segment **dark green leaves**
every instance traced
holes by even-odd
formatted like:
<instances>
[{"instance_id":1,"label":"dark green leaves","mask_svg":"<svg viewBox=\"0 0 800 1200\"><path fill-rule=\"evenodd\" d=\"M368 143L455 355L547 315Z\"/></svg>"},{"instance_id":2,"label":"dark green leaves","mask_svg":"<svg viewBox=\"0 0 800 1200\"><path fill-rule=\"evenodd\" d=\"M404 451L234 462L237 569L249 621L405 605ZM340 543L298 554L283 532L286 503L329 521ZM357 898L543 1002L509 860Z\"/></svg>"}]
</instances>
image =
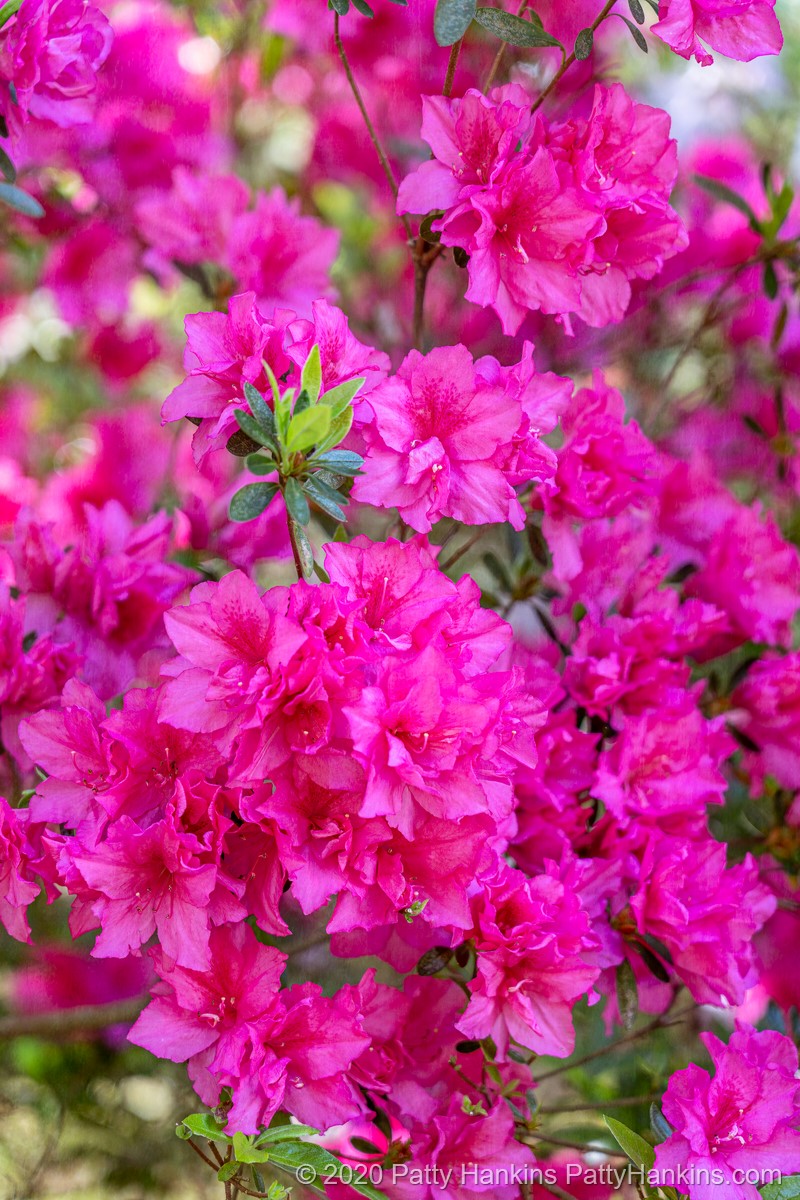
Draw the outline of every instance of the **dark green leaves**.
<instances>
[{"instance_id":1,"label":"dark green leaves","mask_svg":"<svg viewBox=\"0 0 800 1200\"><path fill-rule=\"evenodd\" d=\"M292 477L286 480L284 487L284 498L289 515L300 525L306 525L310 519L310 512L307 500L297 479Z\"/></svg>"},{"instance_id":2,"label":"dark green leaves","mask_svg":"<svg viewBox=\"0 0 800 1200\"><path fill-rule=\"evenodd\" d=\"M796 1174L789 1176L784 1176L780 1181L763 1186L760 1190L764 1200L800 1200L800 1175Z\"/></svg>"},{"instance_id":3,"label":"dark green leaves","mask_svg":"<svg viewBox=\"0 0 800 1200\"><path fill-rule=\"evenodd\" d=\"M44 214L44 210L39 202L15 185L6 182L0 184L0 200L23 215L34 218L41 218Z\"/></svg>"},{"instance_id":4,"label":"dark green leaves","mask_svg":"<svg viewBox=\"0 0 800 1200\"><path fill-rule=\"evenodd\" d=\"M13 184L16 179L16 169L12 161L4 149L0 146L0 171L7 182Z\"/></svg>"},{"instance_id":5,"label":"dark green leaves","mask_svg":"<svg viewBox=\"0 0 800 1200\"><path fill-rule=\"evenodd\" d=\"M477 0L438 0L434 16L434 35L437 43L444 47L453 45L465 34L469 26L476 15L477 7Z\"/></svg>"},{"instance_id":6,"label":"dark green leaves","mask_svg":"<svg viewBox=\"0 0 800 1200\"><path fill-rule=\"evenodd\" d=\"M618 14L627 26L634 40L641 51L648 54L648 47L647 42L642 32L635 24L622 14Z\"/></svg>"},{"instance_id":7,"label":"dark green leaves","mask_svg":"<svg viewBox=\"0 0 800 1200\"><path fill-rule=\"evenodd\" d=\"M245 486L235 493L230 502L229 511L229 516L231 520L239 522L251 521L261 515L279 490L277 483L253 483Z\"/></svg>"},{"instance_id":8,"label":"dark green leaves","mask_svg":"<svg viewBox=\"0 0 800 1200\"><path fill-rule=\"evenodd\" d=\"M555 47L561 48L561 43L545 31L539 18L525 20L521 17L494 7L482 7L477 9L475 18L482 27L508 44L528 48Z\"/></svg>"},{"instance_id":9,"label":"dark green leaves","mask_svg":"<svg viewBox=\"0 0 800 1200\"><path fill-rule=\"evenodd\" d=\"M594 35L593 30L588 27L580 31L576 39L574 50L575 58L580 61L588 59L592 53L594 41Z\"/></svg>"},{"instance_id":10,"label":"dark green leaves","mask_svg":"<svg viewBox=\"0 0 800 1200\"><path fill-rule=\"evenodd\" d=\"M639 0L628 0L629 9L635 21L639 24L644 24L645 18L644 10Z\"/></svg>"},{"instance_id":11,"label":"dark green leaves","mask_svg":"<svg viewBox=\"0 0 800 1200\"><path fill-rule=\"evenodd\" d=\"M760 228L758 218L749 203L741 196L726 185L715 179L697 174L693 177L695 183L701 188L716 199L724 202L730 205L747 217L754 231L758 232Z\"/></svg>"},{"instance_id":12,"label":"dark green leaves","mask_svg":"<svg viewBox=\"0 0 800 1200\"><path fill-rule=\"evenodd\" d=\"M633 1028L639 1007L637 982L629 960L625 958L616 970L616 994L621 1023L624 1029L629 1030Z\"/></svg>"},{"instance_id":13,"label":"dark green leaves","mask_svg":"<svg viewBox=\"0 0 800 1200\"><path fill-rule=\"evenodd\" d=\"M650 1120L651 1128L654 1134L659 1141L665 1141L674 1132L672 1127L664 1117L660 1107L655 1103L651 1103L650 1110Z\"/></svg>"}]
</instances>

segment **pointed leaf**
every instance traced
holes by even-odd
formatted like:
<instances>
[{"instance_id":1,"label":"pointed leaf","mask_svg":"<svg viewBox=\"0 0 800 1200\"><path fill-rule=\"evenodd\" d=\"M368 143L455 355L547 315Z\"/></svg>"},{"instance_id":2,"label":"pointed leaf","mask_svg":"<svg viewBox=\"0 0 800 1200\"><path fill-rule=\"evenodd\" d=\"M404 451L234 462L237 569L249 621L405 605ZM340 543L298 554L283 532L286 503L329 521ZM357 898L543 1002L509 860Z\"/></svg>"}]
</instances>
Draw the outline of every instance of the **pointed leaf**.
<instances>
[{"instance_id":1,"label":"pointed leaf","mask_svg":"<svg viewBox=\"0 0 800 1200\"><path fill-rule=\"evenodd\" d=\"M315 456L314 461L315 465L323 466L329 470L338 474L348 476L355 476L363 466L363 458L354 452L345 450L330 450Z\"/></svg>"},{"instance_id":2,"label":"pointed leaf","mask_svg":"<svg viewBox=\"0 0 800 1200\"><path fill-rule=\"evenodd\" d=\"M314 476L310 476L303 482L303 489L317 506L340 522L347 519L341 506L333 497L335 496L344 503L344 498L324 485L321 481L317 481Z\"/></svg>"},{"instance_id":3,"label":"pointed leaf","mask_svg":"<svg viewBox=\"0 0 800 1200\"><path fill-rule=\"evenodd\" d=\"M287 449L291 452L301 452L309 450L323 440L328 433L331 425L331 410L325 406L321 405L313 408L307 408L298 414L296 409L289 426L285 442Z\"/></svg>"},{"instance_id":4,"label":"pointed leaf","mask_svg":"<svg viewBox=\"0 0 800 1200\"><path fill-rule=\"evenodd\" d=\"M189 1115L184 1119L183 1123L194 1135L203 1137L209 1140L218 1140L230 1143L231 1138L225 1133L223 1127L219 1124L211 1113L198 1113Z\"/></svg>"},{"instance_id":5,"label":"pointed leaf","mask_svg":"<svg viewBox=\"0 0 800 1200\"><path fill-rule=\"evenodd\" d=\"M229 516L232 521L245 522L257 518L267 507L278 491L278 483L254 483L249 484L237 491L231 499L229 507Z\"/></svg>"},{"instance_id":6,"label":"pointed leaf","mask_svg":"<svg viewBox=\"0 0 800 1200\"><path fill-rule=\"evenodd\" d=\"M273 413L263 397L253 385L246 382L243 390L253 415L262 427L275 438L275 423Z\"/></svg>"},{"instance_id":7,"label":"pointed leaf","mask_svg":"<svg viewBox=\"0 0 800 1200\"><path fill-rule=\"evenodd\" d=\"M477 7L477 0L438 0L434 16L434 33L437 44L444 47L453 45L465 34L475 16Z\"/></svg>"},{"instance_id":8,"label":"pointed leaf","mask_svg":"<svg viewBox=\"0 0 800 1200\"><path fill-rule=\"evenodd\" d=\"M331 408L333 418L341 414L350 404L365 382L364 377L359 377L340 384L330 389L321 395L319 402Z\"/></svg>"},{"instance_id":9,"label":"pointed leaf","mask_svg":"<svg viewBox=\"0 0 800 1200\"><path fill-rule=\"evenodd\" d=\"M294 553L298 562L302 578L309 580L314 572L314 559L312 547L303 527L289 515L288 520L288 527Z\"/></svg>"},{"instance_id":10,"label":"pointed leaf","mask_svg":"<svg viewBox=\"0 0 800 1200\"><path fill-rule=\"evenodd\" d=\"M292 1140L296 1141L307 1136L317 1136L320 1131L310 1126L294 1124L289 1124L266 1129L261 1132L256 1139L256 1144L260 1146L269 1142Z\"/></svg>"},{"instance_id":11,"label":"pointed leaf","mask_svg":"<svg viewBox=\"0 0 800 1200\"><path fill-rule=\"evenodd\" d=\"M756 232L762 232L759 220L751 206L744 198L721 182L715 179L701 175L695 174L693 178L695 184L717 199L724 202L735 208L748 218L751 226Z\"/></svg>"},{"instance_id":12,"label":"pointed leaf","mask_svg":"<svg viewBox=\"0 0 800 1200\"><path fill-rule=\"evenodd\" d=\"M256 444L275 449L274 435L262 426L253 416L241 409L235 409L235 416L240 429L252 439Z\"/></svg>"},{"instance_id":13,"label":"pointed leaf","mask_svg":"<svg viewBox=\"0 0 800 1200\"><path fill-rule=\"evenodd\" d=\"M301 388L309 394L311 404L316 404L319 398L322 382L322 375L319 346L315 344L310 352L301 372Z\"/></svg>"},{"instance_id":14,"label":"pointed leaf","mask_svg":"<svg viewBox=\"0 0 800 1200\"><path fill-rule=\"evenodd\" d=\"M342 442L347 435L353 423L354 413L352 407L348 406L337 416L333 418L326 437L320 441L317 447L317 452L322 453L331 450Z\"/></svg>"},{"instance_id":15,"label":"pointed leaf","mask_svg":"<svg viewBox=\"0 0 800 1200\"><path fill-rule=\"evenodd\" d=\"M629 18L617 13L627 26L633 38L640 50L644 53L649 53L648 45L645 37L641 30Z\"/></svg>"},{"instance_id":16,"label":"pointed leaf","mask_svg":"<svg viewBox=\"0 0 800 1200\"><path fill-rule=\"evenodd\" d=\"M294 478L289 478L286 482L284 489L284 498L289 515L301 526L307 524L310 519L310 513L307 500L298 481ZM254 486L269 486L267 485L250 485Z\"/></svg>"},{"instance_id":17,"label":"pointed leaf","mask_svg":"<svg viewBox=\"0 0 800 1200\"><path fill-rule=\"evenodd\" d=\"M650 1120L651 1128L654 1134L660 1141L664 1141L671 1136L674 1131L672 1127L664 1117L660 1108L654 1101L650 1107Z\"/></svg>"},{"instance_id":18,"label":"pointed leaf","mask_svg":"<svg viewBox=\"0 0 800 1200\"><path fill-rule=\"evenodd\" d=\"M38 201L18 187L10 183L0 183L0 199L18 212L28 217L37 218L44 216L44 209Z\"/></svg>"},{"instance_id":19,"label":"pointed leaf","mask_svg":"<svg viewBox=\"0 0 800 1200\"><path fill-rule=\"evenodd\" d=\"M575 42L574 53L577 60L582 61L589 58L593 50L594 38L594 32L589 28L585 28L579 32Z\"/></svg>"},{"instance_id":20,"label":"pointed leaf","mask_svg":"<svg viewBox=\"0 0 800 1200\"><path fill-rule=\"evenodd\" d=\"M645 14L640 0L628 0L629 8L634 19L639 25L644 24L645 18Z\"/></svg>"},{"instance_id":21,"label":"pointed leaf","mask_svg":"<svg viewBox=\"0 0 800 1200\"><path fill-rule=\"evenodd\" d=\"M540 24L525 20L520 16L492 7L482 7L477 9L475 18L481 26L508 44L528 48L561 47L561 43L545 31Z\"/></svg>"},{"instance_id":22,"label":"pointed leaf","mask_svg":"<svg viewBox=\"0 0 800 1200\"><path fill-rule=\"evenodd\" d=\"M257 453L253 453L248 456L246 460L247 469L254 475L268 475L274 473L276 469L276 465L275 460L266 456Z\"/></svg>"},{"instance_id":23,"label":"pointed leaf","mask_svg":"<svg viewBox=\"0 0 800 1200\"><path fill-rule=\"evenodd\" d=\"M635 1165L647 1172L652 1169L655 1162L655 1152L653 1147L638 1134L614 1118L604 1115L604 1120L614 1139Z\"/></svg>"},{"instance_id":24,"label":"pointed leaf","mask_svg":"<svg viewBox=\"0 0 800 1200\"><path fill-rule=\"evenodd\" d=\"M0 146L0 171L6 181L13 184L16 179L16 169L11 159L4 149Z\"/></svg>"}]
</instances>

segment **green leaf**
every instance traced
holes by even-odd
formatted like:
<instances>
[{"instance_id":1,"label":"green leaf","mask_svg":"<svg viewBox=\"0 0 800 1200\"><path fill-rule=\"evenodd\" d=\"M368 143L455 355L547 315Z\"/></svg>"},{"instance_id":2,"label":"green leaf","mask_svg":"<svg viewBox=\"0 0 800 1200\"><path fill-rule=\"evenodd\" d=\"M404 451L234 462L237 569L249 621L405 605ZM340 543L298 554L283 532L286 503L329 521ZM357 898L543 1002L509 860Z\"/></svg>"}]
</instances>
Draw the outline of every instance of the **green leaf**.
<instances>
[{"instance_id":1,"label":"green leaf","mask_svg":"<svg viewBox=\"0 0 800 1200\"><path fill-rule=\"evenodd\" d=\"M211 1113L198 1113L189 1115L183 1120L183 1124L195 1135L203 1137L208 1140L221 1141L228 1143L232 1140L224 1131L223 1127L219 1124Z\"/></svg>"},{"instance_id":2,"label":"green leaf","mask_svg":"<svg viewBox=\"0 0 800 1200\"><path fill-rule=\"evenodd\" d=\"M314 476L309 476L303 483L303 489L319 508L341 522L346 520L346 516L340 504L347 502L338 492L330 488Z\"/></svg>"},{"instance_id":3,"label":"green leaf","mask_svg":"<svg viewBox=\"0 0 800 1200\"><path fill-rule=\"evenodd\" d=\"M301 574L304 579L309 580L314 574L314 559L312 547L303 527L289 515L288 520L288 527L293 549L299 564Z\"/></svg>"},{"instance_id":4,"label":"green leaf","mask_svg":"<svg viewBox=\"0 0 800 1200\"><path fill-rule=\"evenodd\" d=\"M303 452L309 450L323 440L328 433L331 425L331 410L323 405L312 408L307 408L298 414L296 410L290 423L285 441L286 447L290 452Z\"/></svg>"},{"instance_id":5,"label":"green leaf","mask_svg":"<svg viewBox=\"0 0 800 1200\"><path fill-rule=\"evenodd\" d=\"M267 1143L290 1140L298 1140L304 1137L317 1135L320 1131L314 1127L303 1125L287 1124L266 1129L257 1136L255 1144L260 1146Z\"/></svg>"},{"instance_id":6,"label":"green leaf","mask_svg":"<svg viewBox=\"0 0 800 1200\"><path fill-rule=\"evenodd\" d=\"M350 404L365 382L364 377L359 377L340 384L320 395L319 403L330 408L333 418L338 417Z\"/></svg>"},{"instance_id":7,"label":"green leaf","mask_svg":"<svg viewBox=\"0 0 800 1200\"><path fill-rule=\"evenodd\" d=\"M176 1124L175 1132L177 1137L182 1140L189 1140L192 1136L192 1131L183 1123Z\"/></svg>"},{"instance_id":8,"label":"green leaf","mask_svg":"<svg viewBox=\"0 0 800 1200\"><path fill-rule=\"evenodd\" d=\"M275 404L274 416L279 439L283 442L285 442L289 424L292 417L292 403L294 396L294 389L288 389L285 393L279 394Z\"/></svg>"},{"instance_id":9,"label":"green leaf","mask_svg":"<svg viewBox=\"0 0 800 1200\"><path fill-rule=\"evenodd\" d=\"M653 1168L655 1161L655 1152L653 1147L638 1134L614 1118L604 1115L604 1121L615 1140L632 1162L646 1172Z\"/></svg>"},{"instance_id":10,"label":"green leaf","mask_svg":"<svg viewBox=\"0 0 800 1200\"><path fill-rule=\"evenodd\" d=\"M307 500L297 479L289 478L286 482L284 489L284 498L289 515L301 526L307 524L310 519L310 512Z\"/></svg>"},{"instance_id":11,"label":"green leaf","mask_svg":"<svg viewBox=\"0 0 800 1200\"><path fill-rule=\"evenodd\" d=\"M353 407L348 406L332 420L331 424L326 437L317 445L317 452L321 454L331 450L342 442L351 428L354 417Z\"/></svg>"},{"instance_id":12,"label":"green leaf","mask_svg":"<svg viewBox=\"0 0 800 1200\"><path fill-rule=\"evenodd\" d=\"M765 264L763 276L763 284L765 293L769 299L774 300L778 296L779 284L774 262L770 261Z\"/></svg>"},{"instance_id":13,"label":"green leaf","mask_svg":"<svg viewBox=\"0 0 800 1200\"><path fill-rule=\"evenodd\" d=\"M11 159L4 149L0 146L0 171L6 181L13 184L16 179L16 169Z\"/></svg>"},{"instance_id":14,"label":"green leaf","mask_svg":"<svg viewBox=\"0 0 800 1200\"><path fill-rule=\"evenodd\" d=\"M245 486L237 491L231 499L229 507L229 516L232 521L245 522L255 519L265 510L279 489L277 483L253 483Z\"/></svg>"},{"instance_id":15,"label":"green leaf","mask_svg":"<svg viewBox=\"0 0 800 1200\"><path fill-rule=\"evenodd\" d=\"M636 978L629 960L626 957L618 967L616 973L616 996L622 1025L625 1030L630 1030L633 1026L639 1009L638 992Z\"/></svg>"},{"instance_id":16,"label":"green leaf","mask_svg":"<svg viewBox=\"0 0 800 1200\"><path fill-rule=\"evenodd\" d=\"M315 344L310 352L301 372L301 388L308 393L311 403L316 404L319 398L322 382L322 376L319 346Z\"/></svg>"},{"instance_id":17,"label":"green leaf","mask_svg":"<svg viewBox=\"0 0 800 1200\"><path fill-rule=\"evenodd\" d=\"M234 414L240 429L258 444L272 449L276 449L274 434L269 432L252 416L243 409L235 409Z\"/></svg>"},{"instance_id":18,"label":"green leaf","mask_svg":"<svg viewBox=\"0 0 800 1200\"><path fill-rule=\"evenodd\" d=\"M366 2L366 0L351 0L356 10L366 17L370 18L374 18L374 12Z\"/></svg>"},{"instance_id":19,"label":"green leaf","mask_svg":"<svg viewBox=\"0 0 800 1200\"><path fill-rule=\"evenodd\" d=\"M800 1173L788 1176L784 1176L780 1181L764 1185L759 1189L764 1200L800 1200Z\"/></svg>"},{"instance_id":20,"label":"green leaf","mask_svg":"<svg viewBox=\"0 0 800 1200\"><path fill-rule=\"evenodd\" d=\"M580 61L588 59L592 53L594 40L594 33L590 28L586 28L580 31L576 39L574 50L575 58Z\"/></svg>"},{"instance_id":21,"label":"green leaf","mask_svg":"<svg viewBox=\"0 0 800 1200\"><path fill-rule=\"evenodd\" d=\"M268 1151L257 1148L252 1139L239 1131L233 1134L233 1146L236 1159L239 1163L249 1164L269 1161L270 1155Z\"/></svg>"},{"instance_id":22,"label":"green leaf","mask_svg":"<svg viewBox=\"0 0 800 1200\"><path fill-rule=\"evenodd\" d=\"M331 471L341 475L354 476L361 470L363 463L361 456L352 451L342 450L332 450L316 455L314 461L315 465L323 466Z\"/></svg>"},{"instance_id":23,"label":"green leaf","mask_svg":"<svg viewBox=\"0 0 800 1200\"><path fill-rule=\"evenodd\" d=\"M44 209L38 201L18 187L10 183L0 183L0 200L25 216L36 218L44 217Z\"/></svg>"},{"instance_id":24,"label":"green leaf","mask_svg":"<svg viewBox=\"0 0 800 1200\"><path fill-rule=\"evenodd\" d=\"M273 413L263 397L251 383L245 382L243 391L253 415L263 428L274 437L276 436L274 417Z\"/></svg>"},{"instance_id":25,"label":"green leaf","mask_svg":"<svg viewBox=\"0 0 800 1200\"><path fill-rule=\"evenodd\" d=\"M253 475L266 475L274 473L276 469L276 464L274 459L258 453L254 453L247 456L246 461L247 468Z\"/></svg>"},{"instance_id":26,"label":"green leaf","mask_svg":"<svg viewBox=\"0 0 800 1200\"><path fill-rule=\"evenodd\" d=\"M694 183L716 199L731 205L748 218L751 226L755 232L761 233L761 225L758 218L750 205L744 198L721 182L715 179L701 175L695 173L693 177Z\"/></svg>"},{"instance_id":27,"label":"green leaf","mask_svg":"<svg viewBox=\"0 0 800 1200\"><path fill-rule=\"evenodd\" d=\"M443 210L436 210L429 213L425 216L420 224L419 231L420 236L427 242L431 244L438 244L441 239L441 232L437 231L433 231L432 226L433 222L439 219L443 214Z\"/></svg>"},{"instance_id":28,"label":"green leaf","mask_svg":"<svg viewBox=\"0 0 800 1200\"><path fill-rule=\"evenodd\" d=\"M617 14L622 19L629 29L630 32L639 49L644 53L649 53L648 45L645 37L639 28L630 20L621 14Z\"/></svg>"},{"instance_id":29,"label":"green leaf","mask_svg":"<svg viewBox=\"0 0 800 1200\"><path fill-rule=\"evenodd\" d=\"M663 1141L670 1137L674 1131L671 1125L666 1121L660 1108L654 1101L650 1106L650 1122L652 1131L659 1141Z\"/></svg>"},{"instance_id":30,"label":"green leaf","mask_svg":"<svg viewBox=\"0 0 800 1200\"><path fill-rule=\"evenodd\" d=\"M349 0L329 0L329 7L339 15L342 16L346 15L349 11Z\"/></svg>"},{"instance_id":31,"label":"green leaf","mask_svg":"<svg viewBox=\"0 0 800 1200\"><path fill-rule=\"evenodd\" d=\"M0 28L13 16L18 12L22 4L22 0L8 0L0 9Z\"/></svg>"},{"instance_id":32,"label":"green leaf","mask_svg":"<svg viewBox=\"0 0 800 1200\"><path fill-rule=\"evenodd\" d=\"M477 0L438 0L434 16L434 33L437 44L444 47L451 46L465 34L476 14L477 6Z\"/></svg>"},{"instance_id":33,"label":"green leaf","mask_svg":"<svg viewBox=\"0 0 800 1200\"><path fill-rule=\"evenodd\" d=\"M238 1173L240 1164L235 1161L230 1161L222 1165L217 1172L217 1177L220 1182L227 1182Z\"/></svg>"},{"instance_id":34,"label":"green leaf","mask_svg":"<svg viewBox=\"0 0 800 1200\"><path fill-rule=\"evenodd\" d=\"M307 391L301 388L298 396L293 408L293 414L298 415L311 407L311 399Z\"/></svg>"},{"instance_id":35,"label":"green leaf","mask_svg":"<svg viewBox=\"0 0 800 1200\"><path fill-rule=\"evenodd\" d=\"M539 23L525 20L520 16L492 7L482 7L477 9L475 18L482 27L508 44L528 48L553 47L561 47L561 43L545 31Z\"/></svg>"},{"instance_id":36,"label":"green leaf","mask_svg":"<svg viewBox=\"0 0 800 1200\"><path fill-rule=\"evenodd\" d=\"M628 0L629 8L634 19L639 25L644 24L645 20L645 14L640 0Z\"/></svg>"}]
</instances>

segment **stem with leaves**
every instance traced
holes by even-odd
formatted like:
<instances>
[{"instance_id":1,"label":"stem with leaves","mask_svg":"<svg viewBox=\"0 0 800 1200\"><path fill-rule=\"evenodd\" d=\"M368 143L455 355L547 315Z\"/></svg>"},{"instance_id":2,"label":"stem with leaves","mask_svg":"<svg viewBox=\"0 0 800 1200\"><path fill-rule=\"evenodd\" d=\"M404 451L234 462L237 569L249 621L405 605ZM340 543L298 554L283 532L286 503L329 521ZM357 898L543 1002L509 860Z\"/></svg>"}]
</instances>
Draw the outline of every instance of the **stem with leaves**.
<instances>
[{"instance_id":1,"label":"stem with leaves","mask_svg":"<svg viewBox=\"0 0 800 1200\"><path fill-rule=\"evenodd\" d=\"M577 57L575 49L565 58L561 66L531 106L531 112L535 112L544 102L556 87L566 72L575 61ZM610 14L617 0L608 0L596 19L588 28L593 35Z\"/></svg>"}]
</instances>

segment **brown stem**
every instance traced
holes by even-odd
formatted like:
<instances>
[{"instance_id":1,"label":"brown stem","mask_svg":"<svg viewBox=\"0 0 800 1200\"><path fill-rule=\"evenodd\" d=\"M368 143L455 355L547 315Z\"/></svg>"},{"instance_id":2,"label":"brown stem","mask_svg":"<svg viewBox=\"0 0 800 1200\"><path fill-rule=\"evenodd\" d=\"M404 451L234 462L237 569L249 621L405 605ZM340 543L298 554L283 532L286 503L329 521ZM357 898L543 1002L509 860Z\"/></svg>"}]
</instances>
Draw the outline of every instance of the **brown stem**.
<instances>
[{"instance_id":1,"label":"brown stem","mask_svg":"<svg viewBox=\"0 0 800 1200\"><path fill-rule=\"evenodd\" d=\"M586 1143L582 1143L565 1140L550 1136L541 1135L538 1133L532 1133L521 1139L527 1143L528 1137L551 1145L573 1149L584 1152L589 1152L596 1151L599 1147ZM607 1155L622 1158L628 1158L624 1152L606 1149L604 1145L602 1152Z\"/></svg>"},{"instance_id":2,"label":"brown stem","mask_svg":"<svg viewBox=\"0 0 800 1200\"><path fill-rule=\"evenodd\" d=\"M426 242L423 237L418 237L414 243L413 256L415 277L414 296L414 309L411 340L412 348L421 349L424 332L424 307L428 275L434 263L443 252L444 248L439 244L432 245Z\"/></svg>"},{"instance_id":3,"label":"brown stem","mask_svg":"<svg viewBox=\"0 0 800 1200\"><path fill-rule=\"evenodd\" d=\"M363 98L352 71L341 37L339 23L339 13L334 13L334 35L336 48L352 93L355 99L393 195L396 200L399 188L394 172L367 111ZM400 218L409 240L413 239L413 233L410 222L406 214L402 214Z\"/></svg>"},{"instance_id":4,"label":"brown stem","mask_svg":"<svg viewBox=\"0 0 800 1200\"><path fill-rule=\"evenodd\" d=\"M484 535L486 529L482 528L448 558L445 561L438 564L441 571L446 571L458 562Z\"/></svg>"},{"instance_id":5,"label":"brown stem","mask_svg":"<svg viewBox=\"0 0 800 1200\"><path fill-rule=\"evenodd\" d=\"M216 1165L190 1138L187 1143L194 1152L212 1169L216 1172L218 1169Z\"/></svg>"},{"instance_id":6,"label":"brown stem","mask_svg":"<svg viewBox=\"0 0 800 1200\"><path fill-rule=\"evenodd\" d=\"M32 1013L0 1018L0 1041L23 1036L34 1036L57 1039L64 1035L83 1032L97 1032L113 1024L131 1023L137 1018L143 1007L142 997L108 1004L83 1006L51 1012Z\"/></svg>"},{"instance_id":7,"label":"brown stem","mask_svg":"<svg viewBox=\"0 0 800 1200\"><path fill-rule=\"evenodd\" d=\"M543 1105L540 1112L548 1114L556 1114L573 1113L594 1110L601 1110L612 1107L633 1107L640 1104L648 1104L661 1098L661 1093L652 1093L646 1096L631 1097L609 1100L557 1106Z\"/></svg>"},{"instance_id":8,"label":"brown stem","mask_svg":"<svg viewBox=\"0 0 800 1200\"><path fill-rule=\"evenodd\" d=\"M539 1077L535 1083L540 1084L567 1071L615 1051L621 1046L645 1036L659 1028L664 1028L681 1023L696 1010L694 1004L668 1021L668 1012L661 1015L644 1027L612 1042L578 1059L567 1062Z\"/></svg>"},{"instance_id":9,"label":"brown stem","mask_svg":"<svg viewBox=\"0 0 800 1200\"><path fill-rule=\"evenodd\" d=\"M535 112L552 92L568 69L577 60L574 48L572 53L564 59L559 69L531 106L531 112ZM589 28L593 34L610 13L617 0L608 0L602 11Z\"/></svg>"},{"instance_id":10,"label":"brown stem","mask_svg":"<svg viewBox=\"0 0 800 1200\"><path fill-rule=\"evenodd\" d=\"M500 46L497 52L481 89L484 94L487 94L495 79L505 56L506 46L506 42L501 42ZM521 17L530 0L522 0L517 11L516 15Z\"/></svg>"},{"instance_id":11,"label":"brown stem","mask_svg":"<svg viewBox=\"0 0 800 1200\"><path fill-rule=\"evenodd\" d=\"M448 99L452 92L453 84L459 58L463 43L463 36L451 47L442 95Z\"/></svg>"}]
</instances>

